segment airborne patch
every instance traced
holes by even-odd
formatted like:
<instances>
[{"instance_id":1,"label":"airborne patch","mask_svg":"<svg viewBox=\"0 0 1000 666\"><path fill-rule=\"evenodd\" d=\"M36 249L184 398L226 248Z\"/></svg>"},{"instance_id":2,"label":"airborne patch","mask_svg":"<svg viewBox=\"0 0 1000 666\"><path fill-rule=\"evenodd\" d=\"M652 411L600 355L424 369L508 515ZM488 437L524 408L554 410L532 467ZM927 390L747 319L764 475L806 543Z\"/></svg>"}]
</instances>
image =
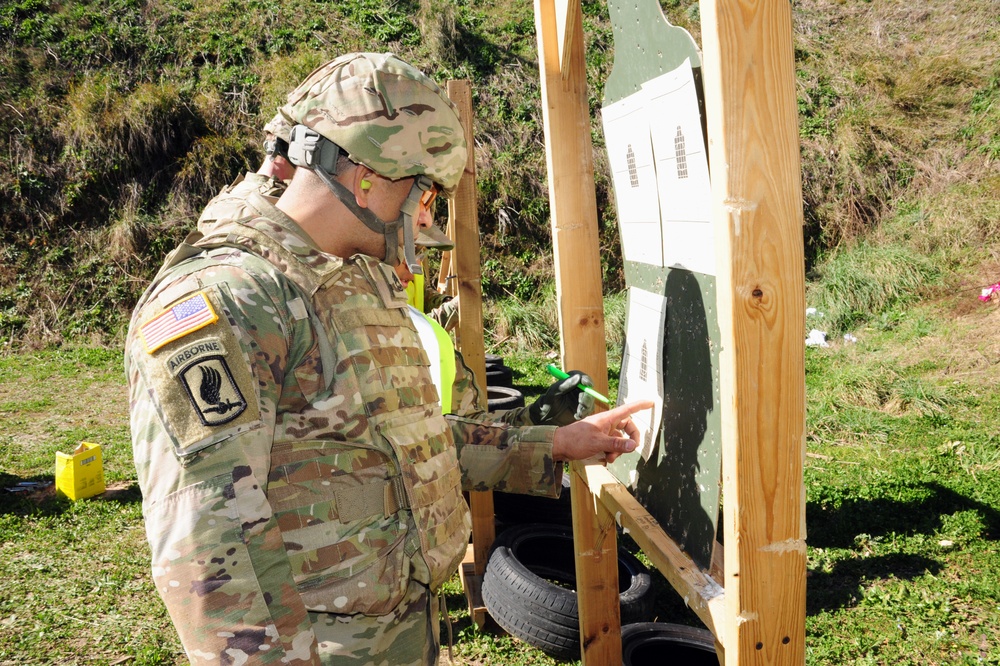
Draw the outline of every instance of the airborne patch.
<instances>
[{"instance_id":1,"label":"airborne patch","mask_svg":"<svg viewBox=\"0 0 1000 666\"><path fill-rule=\"evenodd\" d=\"M224 424L234 420L247 409L247 403L232 375L224 357L216 355L202 357L181 370L179 376L202 424L206 426L215 426Z\"/></svg>"},{"instance_id":2,"label":"airborne patch","mask_svg":"<svg viewBox=\"0 0 1000 666\"><path fill-rule=\"evenodd\" d=\"M164 361L170 374L176 376L190 364L194 359L206 356L214 356L225 355L226 350L220 339L213 337L194 342L186 347L174 351Z\"/></svg>"}]
</instances>

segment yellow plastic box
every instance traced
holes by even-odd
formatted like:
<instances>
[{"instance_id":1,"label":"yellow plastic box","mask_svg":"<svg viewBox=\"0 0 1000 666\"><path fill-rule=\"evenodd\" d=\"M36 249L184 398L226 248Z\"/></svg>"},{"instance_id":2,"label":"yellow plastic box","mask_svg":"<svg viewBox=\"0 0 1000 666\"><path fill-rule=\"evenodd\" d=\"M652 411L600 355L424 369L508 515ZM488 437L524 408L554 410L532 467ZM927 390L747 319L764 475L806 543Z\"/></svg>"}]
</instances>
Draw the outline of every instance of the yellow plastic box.
<instances>
[{"instance_id":1,"label":"yellow plastic box","mask_svg":"<svg viewBox=\"0 0 1000 666\"><path fill-rule=\"evenodd\" d=\"M103 468L102 452L99 444L83 442L70 454L56 452L56 464L55 481L57 493L61 494L74 501L94 496L102 493L106 490Z\"/></svg>"}]
</instances>

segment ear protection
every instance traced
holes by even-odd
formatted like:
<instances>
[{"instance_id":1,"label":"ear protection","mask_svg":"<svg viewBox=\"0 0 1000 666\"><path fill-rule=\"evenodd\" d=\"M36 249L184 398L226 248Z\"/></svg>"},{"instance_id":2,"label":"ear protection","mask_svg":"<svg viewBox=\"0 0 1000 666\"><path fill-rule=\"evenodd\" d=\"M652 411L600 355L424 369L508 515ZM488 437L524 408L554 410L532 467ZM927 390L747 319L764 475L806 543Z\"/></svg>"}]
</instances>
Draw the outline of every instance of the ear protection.
<instances>
[{"instance_id":1,"label":"ear protection","mask_svg":"<svg viewBox=\"0 0 1000 666\"><path fill-rule=\"evenodd\" d=\"M360 186L362 190L367 190L371 188L372 187L372 183L366 179L362 179L360 182Z\"/></svg>"}]
</instances>

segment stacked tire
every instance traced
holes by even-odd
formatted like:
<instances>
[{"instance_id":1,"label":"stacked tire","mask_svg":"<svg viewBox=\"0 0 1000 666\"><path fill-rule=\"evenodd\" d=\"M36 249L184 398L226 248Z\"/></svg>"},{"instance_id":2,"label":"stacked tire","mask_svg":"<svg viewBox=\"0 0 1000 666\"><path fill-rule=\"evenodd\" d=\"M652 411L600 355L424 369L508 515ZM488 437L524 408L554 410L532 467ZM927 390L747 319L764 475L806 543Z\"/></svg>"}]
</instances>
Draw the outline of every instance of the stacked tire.
<instances>
[{"instance_id":1,"label":"stacked tire","mask_svg":"<svg viewBox=\"0 0 1000 666\"><path fill-rule=\"evenodd\" d=\"M482 583L482 593L485 605L491 616L506 632L558 659L573 660L580 657L579 616L575 588L575 550L571 528L548 524L526 524L508 528L499 534L492 549ZM626 550L618 549L619 596L622 624L641 622L650 619L654 602L649 570Z\"/></svg>"},{"instance_id":2,"label":"stacked tire","mask_svg":"<svg viewBox=\"0 0 1000 666\"><path fill-rule=\"evenodd\" d=\"M486 370L486 383L488 387L499 387L514 388L513 383L513 372L511 368L507 366L501 356L492 354L485 354Z\"/></svg>"},{"instance_id":3,"label":"stacked tire","mask_svg":"<svg viewBox=\"0 0 1000 666\"><path fill-rule=\"evenodd\" d=\"M525 403L523 393L513 386L513 372L511 368L507 367L500 355L486 354L486 376L488 412L503 411L523 407Z\"/></svg>"},{"instance_id":4,"label":"stacked tire","mask_svg":"<svg viewBox=\"0 0 1000 666\"><path fill-rule=\"evenodd\" d=\"M621 634L623 657L623 666L658 666L675 663L691 666L718 666L720 662L716 652L714 635L708 630L684 625L655 622L642 622L622 626Z\"/></svg>"}]
</instances>

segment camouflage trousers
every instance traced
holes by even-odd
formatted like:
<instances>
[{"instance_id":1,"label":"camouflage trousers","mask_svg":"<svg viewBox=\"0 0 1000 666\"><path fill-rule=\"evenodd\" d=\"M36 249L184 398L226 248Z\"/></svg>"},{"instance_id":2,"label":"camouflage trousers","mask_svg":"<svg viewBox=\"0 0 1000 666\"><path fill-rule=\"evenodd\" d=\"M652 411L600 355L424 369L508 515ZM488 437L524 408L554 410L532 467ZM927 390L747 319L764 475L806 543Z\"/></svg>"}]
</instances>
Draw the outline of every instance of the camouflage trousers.
<instances>
[{"instance_id":1,"label":"camouflage trousers","mask_svg":"<svg viewBox=\"0 0 1000 666\"><path fill-rule=\"evenodd\" d=\"M309 612L309 616L318 645L318 650L322 664L341 666L432 666L437 664L440 642L437 599L425 586L411 580L405 597L391 613L382 616L344 615L320 612Z\"/></svg>"}]
</instances>

